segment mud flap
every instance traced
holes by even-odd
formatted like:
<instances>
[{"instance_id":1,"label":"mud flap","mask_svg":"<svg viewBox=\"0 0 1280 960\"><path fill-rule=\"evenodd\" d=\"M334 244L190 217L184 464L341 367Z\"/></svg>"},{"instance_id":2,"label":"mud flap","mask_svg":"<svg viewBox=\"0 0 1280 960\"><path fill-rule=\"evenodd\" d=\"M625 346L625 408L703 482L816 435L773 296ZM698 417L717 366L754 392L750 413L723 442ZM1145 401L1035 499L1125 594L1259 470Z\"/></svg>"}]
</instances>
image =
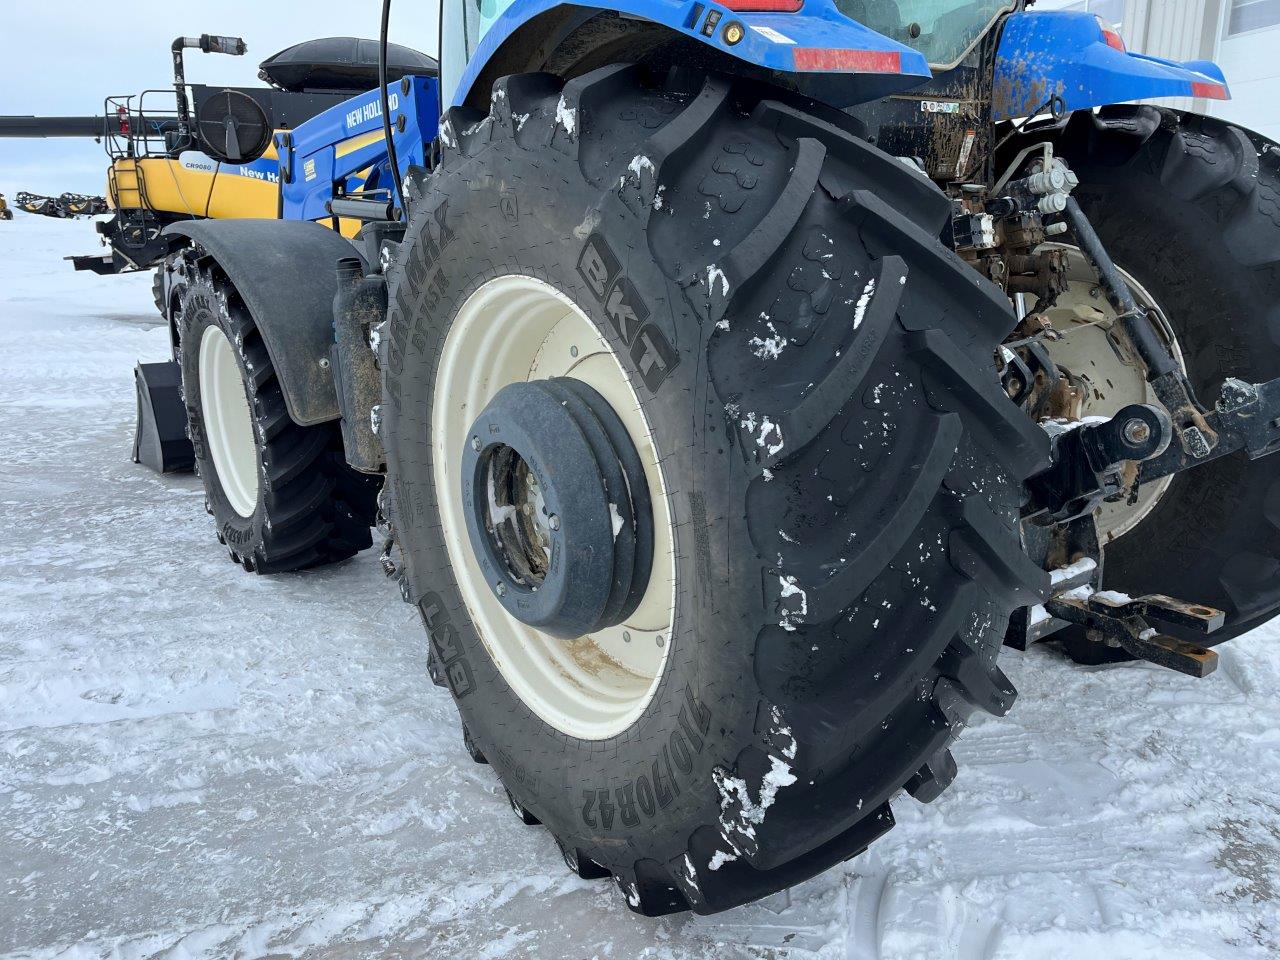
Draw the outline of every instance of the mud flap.
<instances>
[{"instance_id":1,"label":"mud flap","mask_svg":"<svg viewBox=\"0 0 1280 960\"><path fill-rule=\"evenodd\" d=\"M180 365L175 361L158 363L138 363L135 369L137 404L137 420L132 455L132 460L160 473L192 471L194 461L193 447L187 435L187 420L182 398Z\"/></svg>"}]
</instances>

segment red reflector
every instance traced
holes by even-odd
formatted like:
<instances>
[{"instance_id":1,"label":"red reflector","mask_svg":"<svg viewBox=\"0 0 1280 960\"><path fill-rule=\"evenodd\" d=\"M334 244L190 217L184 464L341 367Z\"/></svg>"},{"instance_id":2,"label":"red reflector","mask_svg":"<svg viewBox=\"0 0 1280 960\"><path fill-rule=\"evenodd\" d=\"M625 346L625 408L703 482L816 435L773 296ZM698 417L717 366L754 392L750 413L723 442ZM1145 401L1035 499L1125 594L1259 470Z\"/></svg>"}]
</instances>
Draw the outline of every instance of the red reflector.
<instances>
[{"instance_id":1,"label":"red reflector","mask_svg":"<svg viewBox=\"0 0 1280 960\"><path fill-rule=\"evenodd\" d=\"M819 48L796 48L793 53L795 68L800 71L833 72L902 73L901 54L895 51L879 51Z\"/></svg>"},{"instance_id":2,"label":"red reflector","mask_svg":"<svg viewBox=\"0 0 1280 960\"><path fill-rule=\"evenodd\" d=\"M1218 100L1226 100L1230 98L1226 87L1222 84L1214 83L1193 82L1192 87L1192 96L1198 98Z\"/></svg>"},{"instance_id":3,"label":"red reflector","mask_svg":"<svg viewBox=\"0 0 1280 960\"><path fill-rule=\"evenodd\" d=\"M1127 52L1125 43L1121 35L1117 32L1113 30L1104 29L1103 33L1108 46L1120 52Z\"/></svg>"},{"instance_id":4,"label":"red reflector","mask_svg":"<svg viewBox=\"0 0 1280 960\"><path fill-rule=\"evenodd\" d=\"M803 5L803 0L724 0L724 7L737 12L782 12L789 13L799 11Z\"/></svg>"}]
</instances>

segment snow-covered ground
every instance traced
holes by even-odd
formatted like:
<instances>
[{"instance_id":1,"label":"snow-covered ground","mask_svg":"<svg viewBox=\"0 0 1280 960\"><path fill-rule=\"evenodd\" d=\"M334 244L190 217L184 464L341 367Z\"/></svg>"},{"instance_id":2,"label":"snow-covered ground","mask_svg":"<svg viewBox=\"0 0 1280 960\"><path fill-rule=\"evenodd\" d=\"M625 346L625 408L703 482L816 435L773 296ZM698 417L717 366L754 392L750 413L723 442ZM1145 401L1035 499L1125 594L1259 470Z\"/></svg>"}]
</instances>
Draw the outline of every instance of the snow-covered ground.
<instances>
[{"instance_id":1,"label":"snow-covered ground","mask_svg":"<svg viewBox=\"0 0 1280 960\"><path fill-rule=\"evenodd\" d=\"M99 278L73 273L60 257L93 249L92 227L21 216L0 226L0 953L35 958L424 957L436 958L872 960L1268 958L1280 952L1280 631L1268 627L1223 649L1221 670L1200 682L1142 665L1096 671L1072 666L1048 650L1006 654L1004 666L1022 693L1010 719L977 721L955 751L961 776L935 806L897 802L898 827L862 858L772 900L711 918L640 919L623 909L613 886L569 877L548 834L514 819L490 770L467 758L450 698L427 681L422 632L370 555L312 574L257 578L230 564L216 541L195 478L156 476L129 462L134 361L166 357L145 277Z\"/></svg>"}]
</instances>

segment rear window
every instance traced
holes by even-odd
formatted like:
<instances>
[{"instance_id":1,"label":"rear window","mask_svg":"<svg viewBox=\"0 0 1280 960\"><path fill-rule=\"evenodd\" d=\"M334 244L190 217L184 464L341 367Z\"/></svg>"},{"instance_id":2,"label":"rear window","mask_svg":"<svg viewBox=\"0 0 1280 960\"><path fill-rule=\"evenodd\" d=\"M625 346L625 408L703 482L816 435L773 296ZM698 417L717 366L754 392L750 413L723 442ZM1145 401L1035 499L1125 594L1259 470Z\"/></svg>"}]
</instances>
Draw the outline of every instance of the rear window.
<instances>
[{"instance_id":1,"label":"rear window","mask_svg":"<svg viewBox=\"0 0 1280 960\"><path fill-rule=\"evenodd\" d=\"M964 56L997 20L999 16L1016 8L1017 3L1010 0L836 0L837 7L843 14L884 35L919 51L934 66L952 66Z\"/></svg>"}]
</instances>

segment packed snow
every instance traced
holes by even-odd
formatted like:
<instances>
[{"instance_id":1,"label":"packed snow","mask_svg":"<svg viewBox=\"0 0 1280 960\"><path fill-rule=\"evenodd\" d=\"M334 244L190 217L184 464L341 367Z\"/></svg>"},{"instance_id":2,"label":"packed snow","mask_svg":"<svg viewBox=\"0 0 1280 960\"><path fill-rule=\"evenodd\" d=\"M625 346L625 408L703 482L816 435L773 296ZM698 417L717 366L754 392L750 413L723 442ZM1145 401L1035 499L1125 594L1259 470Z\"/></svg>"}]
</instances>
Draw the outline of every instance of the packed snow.
<instances>
[{"instance_id":1,"label":"packed snow","mask_svg":"<svg viewBox=\"0 0 1280 960\"><path fill-rule=\"evenodd\" d=\"M149 278L76 275L60 257L94 249L92 226L21 216L0 224L0 763L0 955L28 958L423 958L582 960L1193 960L1275 958L1280 939L1280 628L1267 627L1223 649L1220 671L1200 682L1144 665L1086 670L1043 648L1004 654L1002 664L1022 694L1008 719L977 718L955 750L959 779L935 805L896 800L897 827L865 855L787 893L714 917L636 918L613 885L569 876L549 835L514 818L492 771L467 757L449 696L427 681L423 634L415 616L381 575L374 551L327 570L279 577L248 576L224 557L192 476L158 476L130 463L134 361L164 359L168 348L150 301Z\"/></svg>"}]
</instances>

